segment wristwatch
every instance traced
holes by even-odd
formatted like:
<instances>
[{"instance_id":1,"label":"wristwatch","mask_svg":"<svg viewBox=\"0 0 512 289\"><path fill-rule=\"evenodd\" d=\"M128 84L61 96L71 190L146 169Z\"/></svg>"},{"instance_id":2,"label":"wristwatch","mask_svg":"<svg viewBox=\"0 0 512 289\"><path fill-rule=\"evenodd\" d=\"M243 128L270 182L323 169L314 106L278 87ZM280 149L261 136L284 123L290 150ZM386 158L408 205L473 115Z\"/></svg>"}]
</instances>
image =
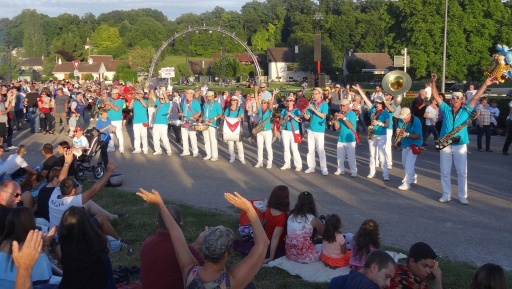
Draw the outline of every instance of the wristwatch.
<instances>
[{"instance_id":1,"label":"wristwatch","mask_svg":"<svg viewBox=\"0 0 512 289\"><path fill-rule=\"evenodd\" d=\"M67 162L64 162L64 165L69 165L71 163Z\"/></svg>"}]
</instances>

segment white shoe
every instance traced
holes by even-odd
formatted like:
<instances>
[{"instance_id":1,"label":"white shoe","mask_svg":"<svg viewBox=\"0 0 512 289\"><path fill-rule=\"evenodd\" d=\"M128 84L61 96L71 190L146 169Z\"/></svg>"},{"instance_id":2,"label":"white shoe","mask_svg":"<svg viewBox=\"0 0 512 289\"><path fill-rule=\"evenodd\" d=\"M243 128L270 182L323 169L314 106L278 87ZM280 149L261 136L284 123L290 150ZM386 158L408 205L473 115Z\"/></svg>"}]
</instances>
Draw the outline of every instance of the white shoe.
<instances>
[{"instance_id":1,"label":"white shoe","mask_svg":"<svg viewBox=\"0 0 512 289\"><path fill-rule=\"evenodd\" d=\"M463 197L459 197L459 202L463 205L468 205L468 201L467 198Z\"/></svg>"},{"instance_id":2,"label":"white shoe","mask_svg":"<svg viewBox=\"0 0 512 289\"><path fill-rule=\"evenodd\" d=\"M367 178L374 178L375 174L376 173L371 173L367 175Z\"/></svg>"},{"instance_id":3,"label":"white shoe","mask_svg":"<svg viewBox=\"0 0 512 289\"><path fill-rule=\"evenodd\" d=\"M268 163L266 167L267 169L271 169L272 167L272 163Z\"/></svg>"},{"instance_id":4,"label":"white shoe","mask_svg":"<svg viewBox=\"0 0 512 289\"><path fill-rule=\"evenodd\" d=\"M302 167L298 167L294 170L298 172L302 171Z\"/></svg>"},{"instance_id":5,"label":"white shoe","mask_svg":"<svg viewBox=\"0 0 512 289\"><path fill-rule=\"evenodd\" d=\"M258 162L255 166L255 168L258 168L263 167L263 164Z\"/></svg>"},{"instance_id":6,"label":"white shoe","mask_svg":"<svg viewBox=\"0 0 512 289\"><path fill-rule=\"evenodd\" d=\"M172 156L172 152L167 152L167 156Z\"/></svg>"},{"instance_id":7,"label":"white shoe","mask_svg":"<svg viewBox=\"0 0 512 289\"><path fill-rule=\"evenodd\" d=\"M332 174L337 175L341 175L342 174L341 170L337 170Z\"/></svg>"},{"instance_id":8,"label":"white shoe","mask_svg":"<svg viewBox=\"0 0 512 289\"><path fill-rule=\"evenodd\" d=\"M328 171L326 170L322 170L322 175L327 176L328 175Z\"/></svg>"},{"instance_id":9,"label":"white shoe","mask_svg":"<svg viewBox=\"0 0 512 289\"><path fill-rule=\"evenodd\" d=\"M138 154L142 152L141 150L136 150L132 151L132 154Z\"/></svg>"},{"instance_id":10,"label":"white shoe","mask_svg":"<svg viewBox=\"0 0 512 289\"><path fill-rule=\"evenodd\" d=\"M285 165L280 168L282 170L286 170L291 168L291 166L289 165Z\"/></svg>"},{"instance_id":11,"label":"white shoe","mask_svg":"<svg viewBox=\"0 0 512 289\"><path fill-rule=\"evenodd\" d=\"M108 147L107 152L115 152L115 148L109 148Z\"/></svg>"},{"instance_id":12,"label":"white shoe","mask_svg":"<svg viewBox=\"0 0 512 289\"><path fill-rule=\"evenodd\" d=\"M218 158L211 158L210 161L214 162L218 160Z\"/></svg>"},{"instance_id":13,"label":"white shoe","mask_svg":"<svg viewBox=\"0 0 512 289\"><path fill-rule=\"evenodd\" d=\"M407 190L411 189L410 188L410 185L406 183L404 183L397 188L404 191Z\"/></svg>"},{"instance_id":14,"label":"white shoe","mask_svg":"<svg viewBox=\"0 0 512 289\"><path fill-rule=\"evenodd\" d=\"M313 173L315 172L315 169L313 168L309 168L306 170L305 171L306 174Z\"/></svg>"},{"instance_id":15,"label":"white shoe","mask_svg":"<svg viewBox=\"0 0 512 289\"><path fill-rule=\"evenodd\" d=\"M385 181L389 181L390 180L389 176L384 176L386 177L383 177L384 182Z\"/></svg>"},{"instance_id":16,"label":"white shoe","mask_svg":"<svg viewBox=\"0 0 512 289\"><path fill-rule=\"evenodd\" d=\"M444 195L439 199L439 202L444 203L449 202L451 200L451 196L447 195L442 194Z\"/></svg>"},{"instance_id":17,"label":"white shoe","mask_svg":"<svg viewBox=\"0 0 512 289\"><path fill-rule=\"evenodd\" d=\"M194 159L195 158L199 156L199 154L193 154Z\"/></svg>"},{"instance_id":18,"label":"white shoe","mask_svg":"<svg viewBox=\"0 0 512 289\"><path fill-rule=\"evenodd\" d=\"M124 154L124 150L120 150L118 151L122 154Z\"/></svg>"},{"instance_id":19,"label":"white shoe","mask_svg":"<svg viewBox=\"0 0 512 289\"><path fill-rule=\"evenodd\" d=\"M354 178L358 176L357 173L353 173L354 174L350 174L352 175L350 176Z\"/></svg>"},{"instance_id":20,"label":"white shoe","mask_svg":"<svg viewBox=\"0 0 512 289\"><path fill-rule=\"evenodd\" d=\"M191 154L189 153L182 152L184 153L180 154L180 156L188 156Z\"/></svg>"},{"instance_id":21,"label":"white shoe","mask_svg":"<svg viewBox=\"0 0 512 289\"><path fill-rule=\"evenodd\" d=\"M241 164L246 164L245 160L243 159L240 160Z\"/></svg>"},{"instance_id":22,"label":"white shoe","mask_svg":"<svg viewBox=\"0 0 512 289\"><path fill-rule=\"evenodd\" d=\"M148 151L143 151L143 152L146 156L148 153Z\"/></svg>"},{"instance_id":23,"label":"white shoe","mask_svg":"<svg viewBox=\"0 0 512 289\"><path fill-rule=\"evenodd\" d=\"M14 145L8 147L9 150L17 149L17 146L12 146Z\"/></svg>"},{"instance_id":24,"label":"white shoe","mask_svg":"<svg viewBox=\"0 0 512 289\"><path fill-rule=\"evenodd\" d=\"M207 156L202 159L204 160L210 160L211 158L211 157L207 155Z\"/></svg>"},{"instance_id":25,"label":"white shoe","mask_svg":"<svg viewBox=\"0 0 512 289\"><path fill-rule=\"evenodd\" d=\"M160 151L157 151L153 152L153 155L160 155L163 153Z\"/></svg>"},{"instance_id":26,"label":"white shoe","mask_svg":"<svg viewBox=\"0 0 512 289\"><path fill-rule=\"evenodd\" d=\"M229 161L230 163L234 163L235 162L235 158L231 158Z\"/></svg>"}]
</instances>

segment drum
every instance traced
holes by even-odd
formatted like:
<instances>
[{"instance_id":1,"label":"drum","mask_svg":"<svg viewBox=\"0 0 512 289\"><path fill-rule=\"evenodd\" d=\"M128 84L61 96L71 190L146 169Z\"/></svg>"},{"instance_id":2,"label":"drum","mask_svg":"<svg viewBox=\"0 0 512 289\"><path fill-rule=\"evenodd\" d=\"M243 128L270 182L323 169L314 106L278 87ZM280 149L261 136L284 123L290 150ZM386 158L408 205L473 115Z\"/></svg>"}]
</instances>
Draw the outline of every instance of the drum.
<instances>
[{"instance_id":1,"label":"drum","mask_svg":"<svg viewBox=\"0 0 512 289\"><path fill-rule=\"evenodd\" d=\"M229 117L225 117L223 127L223 140L227 142L228 141L240 141L241 139L241 120L238 118Z\"/></svg>"},{"instance_id":2,"label":"drum","mask_svg":"<svg viewBox=\"0 0 512 289\"><path fill-rule=\"evenodd\" d=\"M210 127L206 124L198 123L192 125L192 129L195 131L204 131L208 129Z\"/></svg>"},{"instance_id":3,"label":"drum","mask_svg":"<svg viewBox=\"0 0 512 289\"><path fill-rule=\"evenodd\" d=\"M179 126L182 125L183 121L178 119L179 120L173 120L169 122L171 125Z\"/></svg>"}]
</instances>

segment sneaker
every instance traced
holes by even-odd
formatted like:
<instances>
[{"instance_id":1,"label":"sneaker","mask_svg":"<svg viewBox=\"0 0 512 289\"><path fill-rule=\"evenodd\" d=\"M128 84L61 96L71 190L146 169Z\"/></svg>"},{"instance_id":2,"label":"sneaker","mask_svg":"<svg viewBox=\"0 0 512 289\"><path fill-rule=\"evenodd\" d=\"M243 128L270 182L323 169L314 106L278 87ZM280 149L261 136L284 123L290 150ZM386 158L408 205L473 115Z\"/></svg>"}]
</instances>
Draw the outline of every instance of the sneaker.
<instances>
[{"instance_id":1,"label":"sneaker","mask_svg":"<svg viewBox=\"0 0 512 289\"><path fill-rule=\"evenodd\" d=\"M337 175L341 175L341 170L337 169L339 170L337 170L332 174Z\"/></svg>"},{"instance_id":2,"label":"sneaker","mask_svg":"<svg viewBox=\"0 0 512 289\"><path fill-rule=\"evenodd\" d=\"M367 178L374 178L375 174L376 173L371 173L367 175Z\"/></svg>"},{"instance_id":3,"label":"sneaker","mask_svg":"<svg viewBox=\"0 0 512 289\"><path fill-rule=\"evenodd\" d=\"M306 170L305 171L306 174L313 173L315 172L315 169L313 168L309 168Z\"/></svg>"},{"instance_id":4,"label":"sneaker","mask_svg":"<svg viewBox=\"0 0 512 289\"><path fill-rule=\"evenodd\" d=\"M392 170L393 167L392 166L388 166L388 170Z\"/></svg>"},{"instance_id":5,"label":"sneaker","mask_svg":"<svg viewBox=\"0 0 512 289\"><path fill-rule=\"evenodd\" d=\"M208 156L208 155L204 157L203 160L210 160L211 158L211 156Z\"/></svg>"},{"instance_id":6,"label":"sneaker","mask_svg":"<svg viewBox=\"0 0 512 289\"><path fill-rule=\"evenodd\" d=\"M246 164L245 160L243 159L240 160L241 164Z\"/></svg>"},{"instance_id":7,"label":"sneaker","mask_svg":"<svg viewBox=\"0 0 512 289\"><path fill-rule=\"evenodd\" d=\"M193 154L193 157L196 158L200 155L198 154Z\"/></svg>"},{"instance_id":8,"label":"sneaker","mask_svg":"<svg viewBox=\"0 0 512 289\"><path fill-rule=\"evenodd\" d=\"M172 156L172 152L167 152L167 156Z\"/></svg>"},{"instance_id":9,"label":"sneaker","mask_svg":"<svg viewBox=\"0 0 512 289\"><path fill-rule=\"evenodd\" d=\"M451 196L447 195L442 194L444 195L439 199L439 202L444 203L445 203L451 200Z\"/></svg>"},{"instance_id":10,"label":"sneaker","mask_svg":"<svg viewBox=\"0 0 512 289\"><path fill-rule=\"evenodd\" d=\"M141 153L141 150L136 150L132 151L132 154L137 154Z\"/></svg>"},{"instance_id":11,"label":"sneaker","mask_svg":"<svg viewBox=\"0 0 512 289\"><path fill-rule=\"evenodd\" d=\"M419 148L421 148L421 150L425 150L426 151L427 150L424 146Z\"/></svg>"},{"instance_id":12,"label":"sneaker","mask_svg":"<svg viewBox=\"0 0 512 289\"><path fill-rule=\"evenodd\" d=\"M148 153L148 151L143 151L143 152L146 156Z\"/></svg>"},{"instance_id":13,"label":"sneaker","mask_svg":"<svg viewBox=\"0 0 512 289\"><path fill-rule=\"evenodd\" d=\"M218 158L212 158L209 160L213 162L218 161Z\"/></svg>"},{"instance_id":14,"label":"sneaker","mask_svg":"<svg viewBox=\"0 0 512 289\"><path fill-rule=\"evenodd\" d=\"M186 153L184 152L179 155L181 156L189 156L190 154L191 153Z\"/></svg>"},{"instance_id":15,"label":"sneaker","mask_svg":"<svg viewBox=\"0 0 512 289\"><path fill-rule=\"evenodd\" d=\"M463 197L459 197L459 200L460 204L464 205L468 205L468 201L467 198Z\"/></svg>"},{"instance_id":16,"label":"sneaker","mask_svg":"<svg viewBox=\"0 0 512 289\"><path fill-rule=\"evenodd\" d=\"M236 162L235 161L235 158L230 158L229 162L232 163Z\"/></svg>"},{"instance_id":17,"label":"sneaker","mask_svg":"<svg viewBox=\"0 0 512 289\"><path fill-rule=\"evenodd\" d=\"M410 188L410 185L406 183L404 183L397 188L404 191L407 190L411 189Z\"/></svg>"},{"instance_id":18,"label":"sneaker","mask_svg":"<svg viewBox=\"0 0 512 289\"><path fill-rule=\"evenodd\" d=\"M328 175L328 171L326 170L322 170L322 175L327 176Z\"/></svg>"},{"instance_id":19,"label":"sneaker","mask_svg":"<svg viewBox=\"0 0 512 289\"><path fill-rule=\"evenodd\" d=\"M107 152L115 152L115 148L109 148L108 147Z\"/></svg>"},{"instance_id":20,"label":"sneaker","mask_svg":"<svg viewBox=\"0 0 512 289\"><path fill-rule=\"evenodd\" d=\"M14 146L12 145L7 148L9 149L17 149L17 146Z\"/></svg>"},{"instance_id":21,"label":"sneaker","mask_svg":"<svg viewBox=\"0 0 512 289\"><path fill-rule=\"evenodd\" d=\"M358 176L357 173L354 173L350 175L352 176L350 177L354 178Z\"/></svg>"},{"instance_id":22,"label":"sneaker","mask_svg":"<svg viewBox=\"0 0 512 289\"><path fill-rule=\"evenodd\" d=\"M255 168L259 168L263 167L263 164L259 162L255 165Z\"/></svg>"},{"instance_id":23,"label":"sneaker","mask_svg":"<svg viewBox=\"0 0 512 289\"><path fill-rule=\"evenodd\" d=\"M160 155L163 153L160 151L157 151L153 152L153 155Z\"/></svg>"},{"instance_id":24,"label":"sneaker","mask_svg":"<svg viewBox=\"0 0 512 289\"><path fill-rule=\"evenodd\" d=\"M493 152L493 150L489 150L491 149L487 150L485 151L487 152Z\"/></svg>"},{"instance_id":25,"label":"sneaker","mask_svg":"<svg viewBox=\"0 0 512 289\"><path fill-rule=\"evenodd\" d=\"M282 170L286 170L291 168L291 166L289 165L285 165L280 168Z\"/></svg>"},{"instance_id":26,"label":"sneaker","mask_svg":"<svg viewBox=\"0 0 512 289\"><path fill-rule=\"evenodd\" d=\"M389 176L384 176L386 177L383 177L384 182L385 181L389 181L390 180Z\"/></svg>"},{"instance_id":27,"label":"sneaker","mask_svg":"<svg viewBox=\"0 0 512 289\"><path fill-rule=\"evenodd\" d=\"M302 171L302 167L298 167L294 170L298 172Z\"/></svg>"},{"instance_id":28,"label":"sneaker","mask_svg":"<svg viewBox=\"0 0 512 289\"><path fill-rule=\"evenodd\" d=\"M272 167L272 163L268 163L266 167L267 169L271 169Z\"/></svg>"},{"instance_id":29,"label":"sneaker","mask_svg":"<svg viewBox=\"0 0 512 289\"><path fill-rule=\"evenodd\" d=\"M124 150L119 149L121 150L118 151L122 154L124 154Z\"/></svg>"}]
</instances>

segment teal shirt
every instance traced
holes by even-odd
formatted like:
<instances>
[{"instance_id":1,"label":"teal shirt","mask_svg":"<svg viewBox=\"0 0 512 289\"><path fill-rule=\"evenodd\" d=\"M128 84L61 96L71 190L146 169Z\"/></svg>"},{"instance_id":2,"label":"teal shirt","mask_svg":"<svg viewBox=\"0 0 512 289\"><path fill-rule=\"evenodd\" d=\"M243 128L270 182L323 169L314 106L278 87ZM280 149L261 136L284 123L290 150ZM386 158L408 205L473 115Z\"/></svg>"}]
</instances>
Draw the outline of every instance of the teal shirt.
<instances>
[{"instance_id":1,"label":"teal shirt","mask_svg":"<svg viewBox=\"0 0 512 289\"><path fill-rule=\"evenodd\" d=\"M108 118L112 121L122 121L123 119L122 111L124 107L125 103L126 102L122 99L115 100L113 99L109 99L109 100L111 103L119 108L118 111L115 111L115 110L111 108L108 112Z\"/></svg>"},{"instance_id":2,"label":"teal shirt","mask_svg":"<svg viewBox=\"0 0 512 289\"><path fill-rule=\"evenodd\" d=\"M440 138L441 138L448 133L454 130L454 128L466 122L469 118L474 108L467 104L463 104L456 115L454 115L452 107L444 102L441 102L440 109L443 114L443 119L442 126L440 134ZM469 140L467 126L460 131L454 137L460 136L460 141L457 143L453 143L450 145L458 145L469 144Z\"/></svg>"},{"instance_id":3,"label":"teal shirt","mask_svg":"<svg viewBox=\"0 0 512 289\"><path fill-rule=\"evenodd\" d=\"M206 102L203 106L203 118L204 122L206 122L210 119L220 116L222 113L222 109L221 104L216 101L214 101L210 103ZM212 124L212 125L217 126L219 125L219 121L217 118Z\"/></svg>"},{"instance_id":4,"label":"teal shirt","mask_svg":"<svg viewBox=\"0 0 512 289\"><path fill-rule=\"evenodd\" d=\"M384 109L378 116L375 120L385 123L387 119L388 121L389 119L390 115L388 111ZM375 125L374 128L374 135L386 135L387 133L387 128L380 126ZM376 110L375 105L372 105L371 109L370 110L370 120L373 120L374 114L375 116ZM392 122L387 125L392 126Z\"/></svg>"},{"instance_id":5,"label":"teal shirt","mask_svg":"<svg viewBox=\"0 0 512 289\"><path fill-rule=\"evenodd\" d=\"M393 114L395 114L388 111L389 115L389 124L390 124L387 129L392 131L393 129ZM395 106L392 102L391 105L394 109L395 111L396 109L396 104Z\"/></svg>"},{"instance_id":6,"label":"teal shirt","mask_svg":"<svg viewBox=\"0 0 512 289\"><path fill-rule=\"evenodd\" d=\"M160 100L156 100L155 104L157 105L155 113L154 124L168 124L168 114L170 107L170 102L165 102L161 103Z\"/></svg>"},{"instance_id":7,"label":"teal shirt","mask_svg":"<svg viewBox=\"0 0 512 289\"><path fill-rule=\"evenodd\" d=\"M260 119L260 122L259 123L263 122L267 118L272 116L272 112L271 109L267 109L267 110L264 114L262 109L261 106L258 110L258 114ZM264 126L264 131L268 131L271 130L271 125L272 121L270 119Z\"/></svg>"},{"instance_id":8,"label":"teal shirt","mask_svg":"<svg viewBox=\"0 0 512 289\"><path fill-rule=\"evenodd\" d=\"M142 105L140 101L144 101L147 106L148 101L147 100L143 100L139 101L134 99L133 102L133 124L149 123L148 122L148 115L147 108Z\"/></svg>"},{"instance_id":9,"label":"teal shirt","mask_svg":"<svg viewBox=\"0 0 512 289\"><path fill-rule=\"evenodd\" d=\"M288 118L284 123L282 127L284 130L289 131L295 131L299 130L299 124L295 119L291 119L291 122ZM296 117L300 117L301 115L301 113L299 109L298 108L294 108L291 112L292 115ZM288 111L287 109L283 109L281 112L281 116L286 118ZM293 130L292 128L293 125Z\"/></svg>"},{"instance_id":10,"label":"teal shirt","mask_svg":"<svg viewBox=\"0 0 512 289\"><path fill-rule=\"evenodd\" d=\"M420 120L416 117L414 115L411 119L411 122L406 125L405 131L408 133L413 134L417 134L420 136L419 139L413 139L408 137L404 137L401 139L401 143L403 148L406 148L413 144L420 146L423 144L422 125ZM398 126L399 128L403 125L403 121L401 118L398 122Z\"/></svg>"},{"instance_id":11,"label":"teal shirt","mask_svg":"<svg viewBox=\"0 0 512 289\"><path fill-rule=\"evenodd\" d=\"M338 142L344 143L348 143L355 142L356 140L354 132L355 132L356 131L357 117L356 113L352 111L348 111L346 115L345 115L350 123L352 124L352 131L347 125L344 120L340 119L339 118L338 123L340 126L340 130L338 138Z\"/></svg>"},{"instance_id":12,"label":"teal shirt","mask_svg":"<svg viewBox=\"0 0 512 289\"><path fill-rule=\"evenodd\" d=\"M201 111L201 106L199 102L195 99L194 99L189 103L188 104L186 99L185 99L182 104L182 109L183 119L185 120L195 115Z\"/></svg>"},{"instance_id":13,"label":"teal shirt","mask_svg":"<svg viewBox=\"0 0 512 289\"><path fill-rule=\"evenodd\" d=\"M309 120L310 121L310 125L308 129L314 132L324 133L325 131L326 118L321 118L310 109L308 109L308 114L311 116ZM327 117L328 110L328 106L327 102L323 101L322 101L320 105L317 109L320 113L325 114Z\"/></svg>"},{"instance_id":14,"label":"teal shirt","mask_svg":"<svg viewBox=\"0 0 512 289\"><path fill-rule=\"evenodd\" d=\"M227 117L236 118L242 115L244 115L244 110L241 108L237 108L237 110L236 111L232 111L230 108L226 108L224 112L224 116Z\"/></svg>"}]
</instances>

